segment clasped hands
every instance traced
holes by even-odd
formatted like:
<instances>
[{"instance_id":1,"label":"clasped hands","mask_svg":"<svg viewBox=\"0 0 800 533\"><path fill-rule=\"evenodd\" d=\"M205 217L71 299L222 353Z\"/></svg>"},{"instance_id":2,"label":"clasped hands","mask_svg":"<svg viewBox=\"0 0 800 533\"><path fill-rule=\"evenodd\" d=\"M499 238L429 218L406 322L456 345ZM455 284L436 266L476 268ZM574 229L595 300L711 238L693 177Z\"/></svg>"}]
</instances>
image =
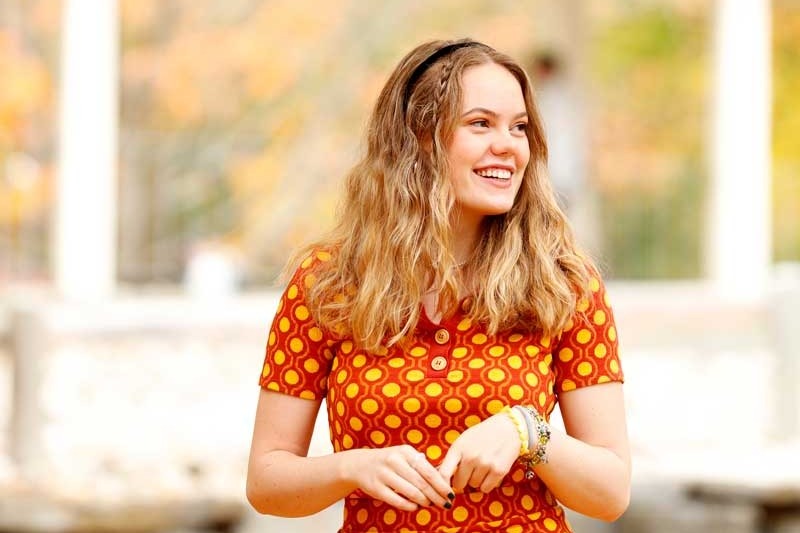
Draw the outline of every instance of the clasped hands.
<instances>
[{"instance_id":1,"label":"clasped hands","mask_svg":"<svg viewBox=\"0 0 800 533\"><path fill-rule=\"evenodd\" d=\"M517 431L509 417L502 414L496 414L464 431L452 444L440 465L436 468L427 460L426 456L409 445L394 446L385 448L355 450L365 455L356 461L352 478L364 492L399 509L409 511L432 504L449 509L455 493L461 493L468 486L487 493L498 486L519 455L520 445Z\"/></svg>"}]
</instances>

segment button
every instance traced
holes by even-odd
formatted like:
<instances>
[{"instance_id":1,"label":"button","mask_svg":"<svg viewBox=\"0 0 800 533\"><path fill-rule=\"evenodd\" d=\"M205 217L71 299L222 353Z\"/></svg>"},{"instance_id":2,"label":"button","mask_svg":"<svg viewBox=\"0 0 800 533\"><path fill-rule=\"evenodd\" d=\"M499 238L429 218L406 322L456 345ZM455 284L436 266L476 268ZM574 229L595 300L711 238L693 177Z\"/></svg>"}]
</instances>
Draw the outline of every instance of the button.
<instances>
[{"instance_id":1,"label":"button","mask_svg":"<svg viewBox=\"0 0 800 533\"><path fill-rule=\"evenodd\" d=\"M438 329L435 334L435 340L439 345L446 344L449 340L450 336L448 330L444 329Z\"/></svg>"},{"instance_id":2,"label":"button","mask_svg":"<svg viewBox=\"0 0 800 533\"><path fill-rule=\"evenodd\" d=\"M433 370L440 371L445 369L448 363L446 358L442 356L437 356L432 359L431 363L431 367Z\"/></svg>"}]
</instances>

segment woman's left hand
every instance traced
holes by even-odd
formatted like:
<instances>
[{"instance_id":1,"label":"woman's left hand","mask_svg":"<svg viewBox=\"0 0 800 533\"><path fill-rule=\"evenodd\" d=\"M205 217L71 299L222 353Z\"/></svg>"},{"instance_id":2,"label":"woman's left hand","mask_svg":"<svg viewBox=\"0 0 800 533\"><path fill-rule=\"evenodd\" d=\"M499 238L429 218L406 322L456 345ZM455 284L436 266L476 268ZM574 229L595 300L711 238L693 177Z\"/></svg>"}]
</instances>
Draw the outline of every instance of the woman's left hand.
<instances>
[{"instance_id":1,"label":"woman's left hand","mask_svg":"<svg viewBox=\"0 0 800 533\"><path fill-rule=\"evenodd\" d=\"M520 450L520 439L518 431L507 414L498 413L471 427L465 431L455 440L438 469L446 480L451 480L451 485L456 492L462 492L467 485L487 493L498 486L518 457Z\"/></svg>"}]
</instances>

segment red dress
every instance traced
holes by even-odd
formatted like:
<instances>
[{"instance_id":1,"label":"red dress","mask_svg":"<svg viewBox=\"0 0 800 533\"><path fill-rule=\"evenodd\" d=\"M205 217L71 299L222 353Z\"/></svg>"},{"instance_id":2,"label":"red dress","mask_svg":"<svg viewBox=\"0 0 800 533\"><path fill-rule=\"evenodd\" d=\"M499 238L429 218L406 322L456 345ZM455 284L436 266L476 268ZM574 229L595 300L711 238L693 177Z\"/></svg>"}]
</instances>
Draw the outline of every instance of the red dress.
<instances>
[{"instance_id":1,"label":"red dress","mask_svg":"<svg viewBox=\"0 0 800 533\"><path fill-rule=\"evenodd\" d=\"M314 283L313 262L330 260L328 253L319 251L301 265L281 298L269 337L260 383L263 388L311 400L326 398L332 444L335 452L356 448L382 447L407 444L425 453L433 465L438 467L448 448L463 430L498 412L504 405L533 404L548 418L556 403L558 393L605 382L623 380L613 316L601 280L592 279L592 298L581 307L588 320L576 319L556 338L512 330L488 336L484 328L471 322L462 309L436 325L423 314L407 352L396 346L379 356L356 350L352 341L336 338L315 322L306 306L304 291ZM571 532L562 508L540 479L525 480L523 469L516 463L498 488L487 494L468 488L466 493L457 496L450 510L430 506L413 512L400 511L357 490L346 498L341 533L378 532Z\"/></svg>"}]
</instances>

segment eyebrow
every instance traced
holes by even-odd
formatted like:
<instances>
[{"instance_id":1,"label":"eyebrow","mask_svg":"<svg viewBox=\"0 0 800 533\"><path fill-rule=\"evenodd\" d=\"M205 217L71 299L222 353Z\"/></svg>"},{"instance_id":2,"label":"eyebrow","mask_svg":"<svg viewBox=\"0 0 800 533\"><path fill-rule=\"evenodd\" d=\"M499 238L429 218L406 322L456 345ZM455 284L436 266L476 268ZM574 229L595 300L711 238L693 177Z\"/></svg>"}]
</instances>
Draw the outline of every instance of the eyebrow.
<instances>
[{"instance_id":1,"label":"eyebrow","mask_svg":"<svg viewBox=\"0 0 800 533\"><path fill-rule=\"evenodd\" d=\"M480 107L476 107L469 110L463 113L462 116L463 117L473 113L479 113L488 115L493 117L497 117L498 115L497 113L489 109ZM518 113L511 118L515 119L527 117L527 110L522 112Z\"/></svg>"}]
</instances>

